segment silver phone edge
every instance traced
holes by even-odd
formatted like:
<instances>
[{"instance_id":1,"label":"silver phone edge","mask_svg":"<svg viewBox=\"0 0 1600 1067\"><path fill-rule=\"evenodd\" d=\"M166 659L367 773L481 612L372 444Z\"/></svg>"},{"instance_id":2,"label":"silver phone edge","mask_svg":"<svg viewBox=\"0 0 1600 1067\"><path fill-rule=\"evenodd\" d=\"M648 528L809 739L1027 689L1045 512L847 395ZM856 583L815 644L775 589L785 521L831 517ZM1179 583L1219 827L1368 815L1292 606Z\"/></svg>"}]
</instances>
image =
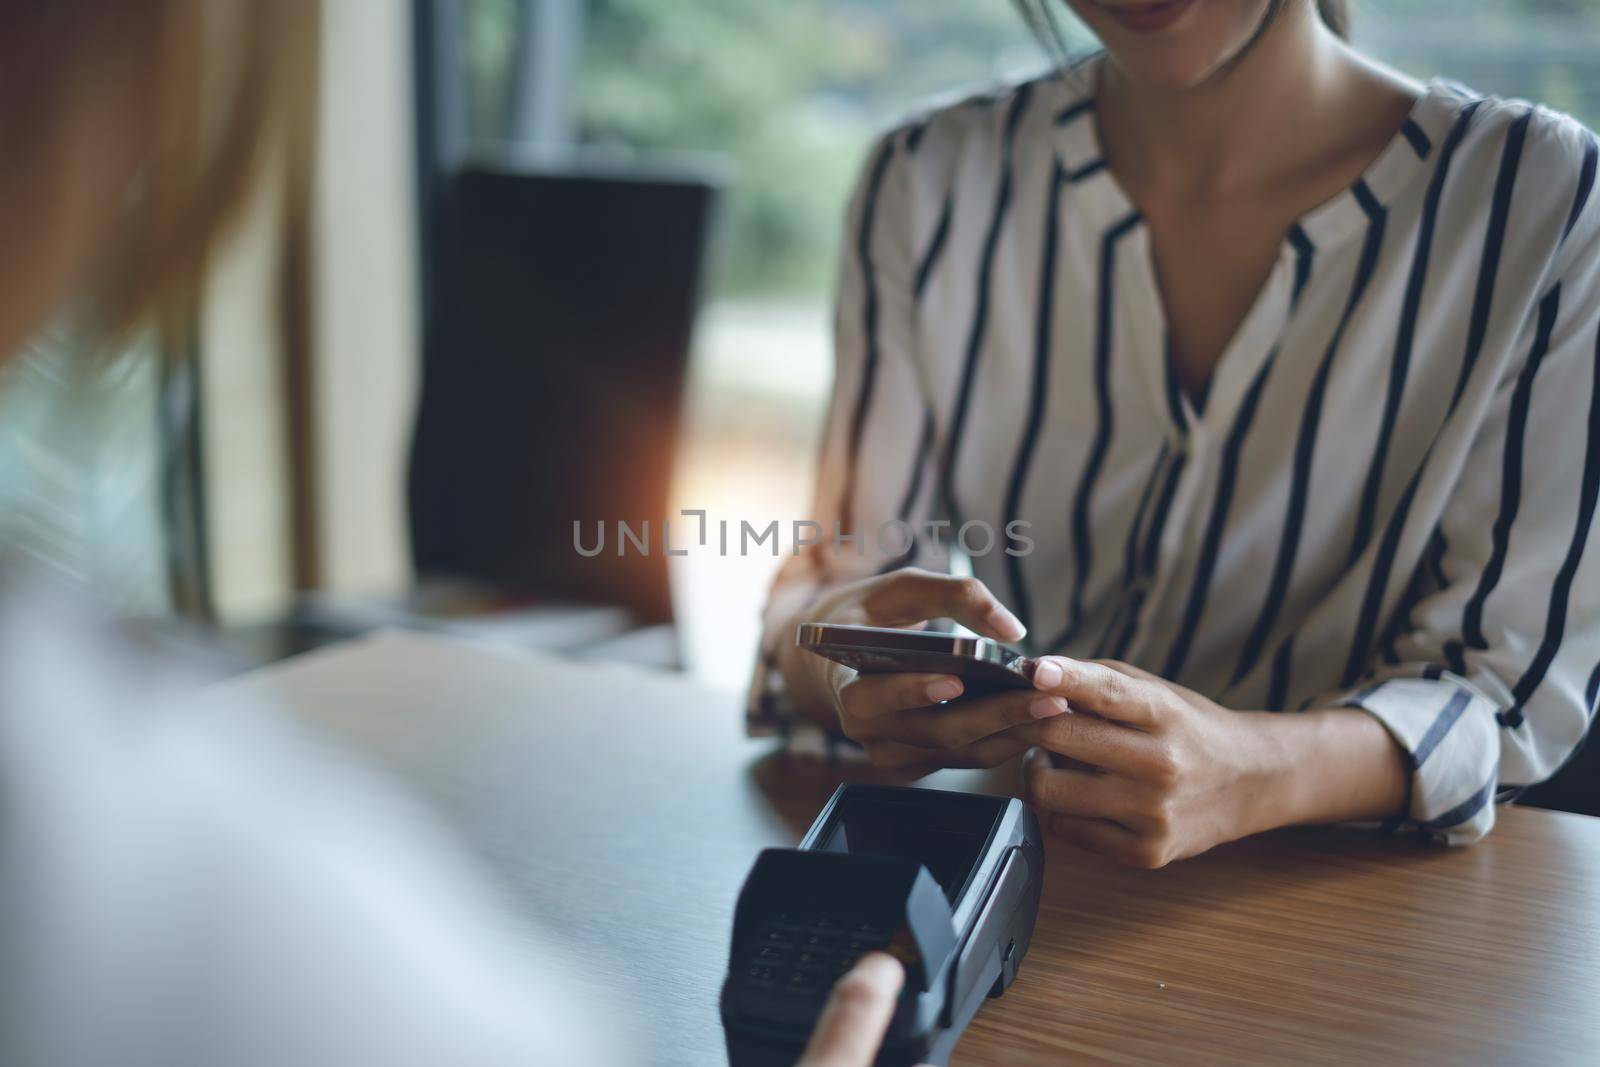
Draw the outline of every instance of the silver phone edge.
<instances>
[{"instance_id":1,"label":"silver phone edge","mask_svg":"<svg viewBox=\"0 0 1600 1067\"><path fill-rule=\"evenodd\" d=\"M810 650L868 651L886 654L909 651L917 651L966 657L1006 668L1018 654L1002 645L983 637L948 634L928 635L943 637L950 643L946 648L911 650L864 644L843 644L825 639L825 632L833 624L813 623L800 623L796 635L796 644Z\"/></svg>"}]
</instances>

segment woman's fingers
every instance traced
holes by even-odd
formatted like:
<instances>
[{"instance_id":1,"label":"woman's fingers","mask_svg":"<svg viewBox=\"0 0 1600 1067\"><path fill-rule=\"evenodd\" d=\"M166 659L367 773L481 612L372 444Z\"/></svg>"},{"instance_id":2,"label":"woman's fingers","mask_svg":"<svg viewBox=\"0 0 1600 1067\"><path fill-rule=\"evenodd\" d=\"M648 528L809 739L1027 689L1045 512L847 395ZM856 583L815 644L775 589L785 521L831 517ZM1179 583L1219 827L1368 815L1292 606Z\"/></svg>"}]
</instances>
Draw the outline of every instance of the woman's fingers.
<instances>
[{"instance_id":1,"label":"woman's fingers","mask_svg":"<svg viewBox=\"0 0 1600 1067\"><path fill-rule=\"evenodd\" d=\"M1164 686L1149 680L1132 676L1104 663L1075 660L1057 656L1046 656L1033 661L1032 678L1037 690L1065 698L1072 706L1092 711L1101 716L1146 730L1159 726L1172 695Z\"/></svg>"},{"instance_id":2,"label":"woman's fingers","mask_svg":"<svg viewBox=\"0 0 1600 1067\"><path fill-rule=\"evenodd\" d=\"M902 627L936 618L950 618L981 635L1003 641L1018 641L1027 633L1019 620L976 578L945 575L913 568L894 572L878 581L863 595L862 606L868 615L881 625Z\"/></svg>"},{"instance_id":3,"label":"woman's fingers","mask_svg":"<svg viewBox=\"0 0 1600 1067\"><path fill-rule=\"evenodd\" d=\"M1138 816L1138 798L1127 779L1097 770L1055 767L1046 753L1036 749L1029 757L1024 768L1025 792L1027 801L1038 810L1052 814L1115 820L1129 824Z\"/></svg>"},{"instance_id":4,"label":"woman's fingers","mask_svg":"<svg viewBox=\"0 0 1600 1067\"><path fill-rule=\"evenodd\" d=\"M906 778L917 778L944 768L985 769L996 767L1017 757L1032 747L1032 742L1012 729L989 737L961 748L941 749L892 740L867 741L863 745L863 750L874 766Z\"/></svg>"},{"instance_id":5,"label":"woman's fingers","mask_svg":"<svg viewBox=\"0 0 1600 1067\"><path fill-rule=\"evenodd\" d=\"M923 673L887 673L857 676L840 687L838 693L841 710L847 719L863 723L887 717L912 708L924 709L944 701L953 700L962 695L964 687L960 679L950 675Z\"/></svg>"},{"instance_id":6,"label":"woman's fingers","mask_svg":"<svg viewBox=\"0 0 1600 1067\"><path fill-rule=\"evenodd\" d=\"M1160 676L1135 665L1120 660L1104 659L1097 659L1088 662L1097 663L1134 678L1147 681L1160 682L1164 681Z\"/></svg>"},{"instance_id":7,"label":"woman's fingers","mask_svg":"<svg viewBox=\"0 0 1600 1067\"><path fill-rule=\"evenodd\" d=\"M806 1049L796 1067L871 1067L893 1012L905 975L899 962L885 953L875 952L863 956L856 966L837 981L816 1025Z\"/></svg>"},{"instance_id":8,"label":"woman's fingers","mask_svg":"<svg viewBox=\"0 0 1600 1067\"><path fill-rule=\"evenodd\" d=\"M959 749L1012 728L1062 714L1067 707L1060 698L1027 691L1012 691L983 697L971 698L951 705L902 712L896 719L901 739L940 749Z\"/></svg>"},{"instance_id":9,"label":"woman's fingers","mask_svg":"<svg viewBox=\"0 0 1600 1067\"><path fill-rule=\"evenodd\" d=\"M963 751L969 758L973 768L986 769L996 767L1021 755L1032 747L1032 742L1014 728L967 746Z\"/></svg>"},{"instance_id":10,"label":"woman's fingers","mask_svg":"<svg viewBox=\"0 0 1600 1067\"><path fill-rule=\"evenodd\" d=\"M971 698L929 707L925 698L919 706L901 707L896 704L930 690L939 683L894 687L886 684L852 692L845 704L846 693L857 681L841 689L841 702L846 712L842 719L847 735L860 742L887 739L935 749L956 750L1014 727L1062 714L1066 703L1059 698L1027 690ZM869 701L881 696L887 704L867 707Z\"/></svg>"},{"instance_id":11,"label":"woman's fingers","mask_svg":"<svg viewBox=\"0 0 1600 1067\"><path fill-rule=\"evenodd\" d=\"M1079 763L1115 771L1135 773L1148 765L1152 760L1150 735L1122 724L1081 712L1072 712L1017 728L1017 734L1027 736L1032 744Z\"/></svg>"}]
</instances>

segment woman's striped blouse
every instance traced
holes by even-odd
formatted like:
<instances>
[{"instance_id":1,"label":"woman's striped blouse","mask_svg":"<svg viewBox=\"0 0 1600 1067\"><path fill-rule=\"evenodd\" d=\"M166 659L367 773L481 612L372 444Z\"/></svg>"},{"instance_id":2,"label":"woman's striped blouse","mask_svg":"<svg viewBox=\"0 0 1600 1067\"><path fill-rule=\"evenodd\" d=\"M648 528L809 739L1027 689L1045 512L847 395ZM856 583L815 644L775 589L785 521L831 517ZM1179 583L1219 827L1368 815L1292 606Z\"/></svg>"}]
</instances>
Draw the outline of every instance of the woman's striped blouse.
<instances>
[{"instance_id":1,"label":"woman's striped blouse","mask_svg":"<svg viewBox=\"0 0 1600 1067\"><path fill-rule=\"evenodd\" d=\"M1028 522L1031 554L974 554L971 568L1029 626L1029 651L1124 659L1239 709L1363 708L1381 720L1405 751L1414 776L1408 823L1443 841L1472 841L1492 826L1495 801L1552 774L1586 734L1600 686L1600 551L1590 545L1600 477L1600 218L1595 138L1573 120L1543 108L1432 82L1393 141L1352 186L1290 227L1270 276L1217 366L1204 398L1187 396L1171 373L1147 227L1104 163L1093 114L1096 61L939 110L885 135L872 150L849 217L838 310L837 370L813 516L827 529L871 531L899 518L927 532L903 555L872 536L791 559L775 584L775 600L906 564L943 568L951 535L963 522ZM769 626L749 714L753 734L787 725L771 653L793 635Z\"/></svg>"}]
</instances>

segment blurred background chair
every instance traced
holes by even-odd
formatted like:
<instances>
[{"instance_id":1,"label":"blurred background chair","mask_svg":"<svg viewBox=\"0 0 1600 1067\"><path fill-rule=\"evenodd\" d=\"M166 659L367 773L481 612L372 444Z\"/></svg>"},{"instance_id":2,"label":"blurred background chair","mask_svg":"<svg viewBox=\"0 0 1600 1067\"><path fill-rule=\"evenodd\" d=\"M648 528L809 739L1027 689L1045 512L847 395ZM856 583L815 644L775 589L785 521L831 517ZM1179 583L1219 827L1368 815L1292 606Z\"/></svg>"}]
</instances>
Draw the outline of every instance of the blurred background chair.
<instances>
[{"instance_id":1,"label":"blurred background chair","mask_svg":"<svg viewBox=\"0 0 1600 1067\"><path fill-rule=\"evenodd\" d=\"M410 536L419 587L399 603L312 598L300 620L338 633L379 623L433 628L532 646L678 666L667 559L660 538L669 509L691 339L715 186L705 178L522 172L508 168L472 167L455 176L449 196L435 350L425 362L409 475ZM615 533L618 520L651 536L647 551L621 553ZM576 524L591 547L600 528L607 530L606 550L590 557L575 551Z\"/></svg>"},{"instance_id":2,"label":"blurred background chair","mask_svg":"<svg viewBox=\"0 0 1600 1067\"><path fill-rule=\"evenodd\" d=\"M720 177L713 166L660 168L631 158L597 164L570 153L538 154L552 138L549 75L564 39L553 35L550 12L530 6L517 21L518 71L546 75L521 87L517 101L543 100L506 116L497 142L493 130L475 129L461 37L464 10L455 0L416 0L412 7L421 368L407 479L407 519L415 586L399 595L359 596L311 588L298 597L288 619L233 629L233 645L255 661L291 654L380 627L425 628L487 641L673 667L682 666L666 557L659 543L681 439L686 378ZM590 531L620 521L653 531L649 553L603 553L590 559L574 550L574 521Z\"/></svg>"}]
</instances>

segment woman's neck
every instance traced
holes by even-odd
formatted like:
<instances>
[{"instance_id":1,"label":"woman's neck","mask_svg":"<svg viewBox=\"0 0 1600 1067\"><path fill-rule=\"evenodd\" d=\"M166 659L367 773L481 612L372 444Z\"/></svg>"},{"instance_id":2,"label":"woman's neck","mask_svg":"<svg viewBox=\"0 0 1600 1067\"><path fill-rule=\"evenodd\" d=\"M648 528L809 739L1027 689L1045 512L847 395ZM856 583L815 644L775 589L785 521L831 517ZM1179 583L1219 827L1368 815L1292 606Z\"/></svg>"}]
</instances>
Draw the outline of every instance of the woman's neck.
<instances>
[{"instance_id":1,"label":"woman's neck","mask_svg":"<svg viewBox=\"0 0 1600 1067\"><path fill-rule=\"evenodd\" d=\"M1417 87L1361 58L1323 26L1308 3L1288 3L1245 51L1196 86L1175 90L1138 84L1108 58L1101 69L1097 111L1101 138L1113 170L1135 196L1176 197L1189 201L1247 196L1354 155L1375 154L1393 133L1417 94Z\"/></svg>"}]
</instances>

